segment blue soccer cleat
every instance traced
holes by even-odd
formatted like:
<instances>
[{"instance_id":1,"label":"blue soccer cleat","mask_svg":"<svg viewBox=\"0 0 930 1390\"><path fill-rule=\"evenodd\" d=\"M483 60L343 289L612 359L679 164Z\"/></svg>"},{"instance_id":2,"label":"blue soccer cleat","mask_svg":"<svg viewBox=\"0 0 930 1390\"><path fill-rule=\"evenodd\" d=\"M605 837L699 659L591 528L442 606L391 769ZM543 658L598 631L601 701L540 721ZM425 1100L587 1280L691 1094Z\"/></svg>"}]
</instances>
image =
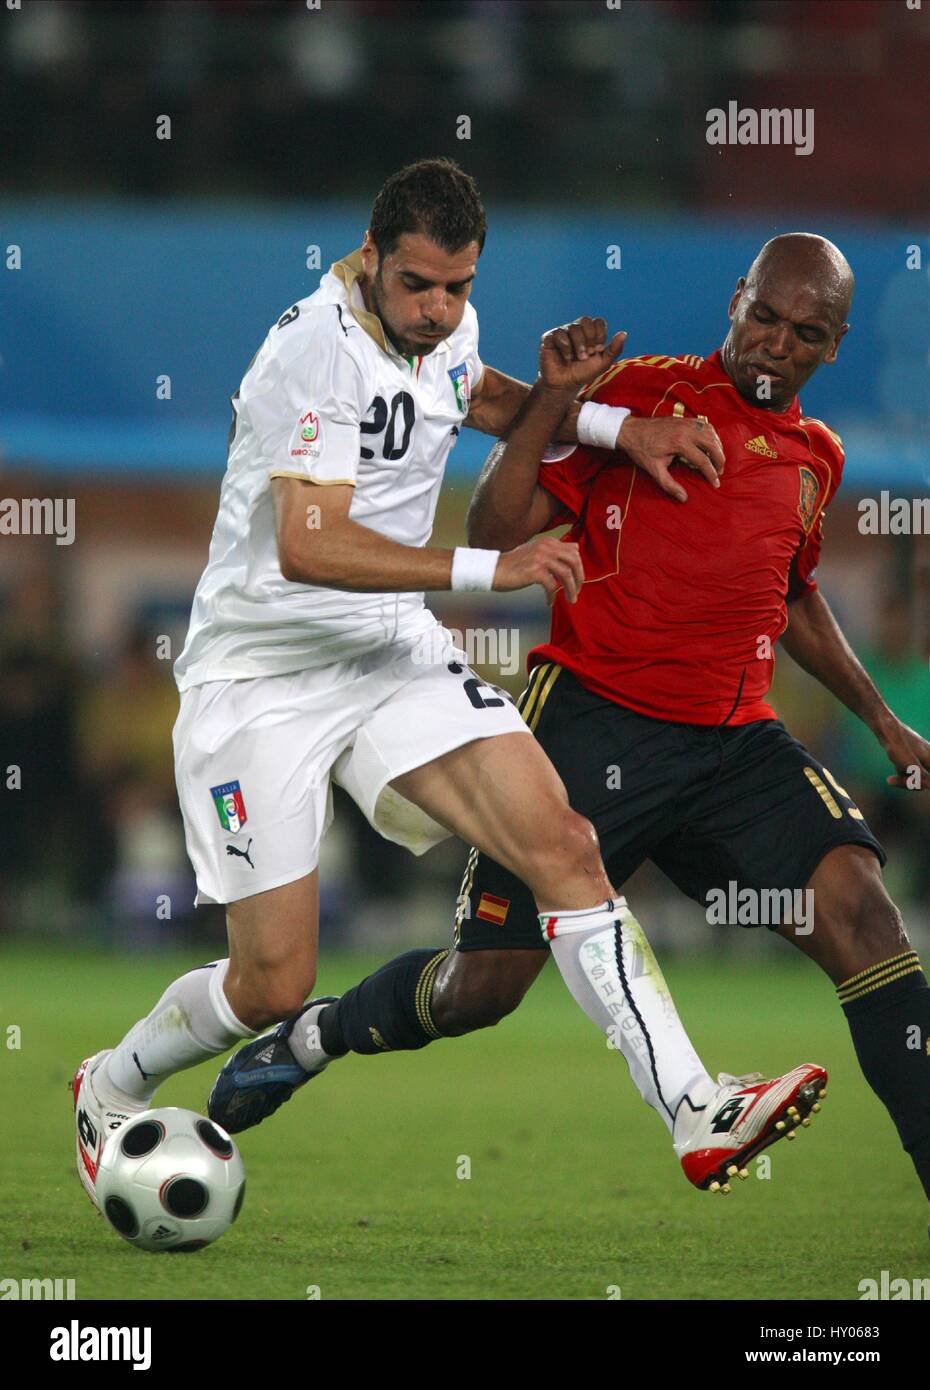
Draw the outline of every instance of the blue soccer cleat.
<instances>
[{"instance_id":1,"label":"blue soccer cleat","mask_svg":"<svg viewBox=\"0 0 930 1390\"><path fill-rule=\"evenodd\" d=\"M301 1086L320 1073L316 1071L308 1072L298 1063L287 1042L298 1020L312 1007L337 1001L335 996L322 996L308 1002L300 1011L273 1031L251 1041L237 1051L221 1069L210 1095L208 1105L208 1117L230 1133L237 1133L256 1125L276 1111Z\"/></svg>"}]
</instances>

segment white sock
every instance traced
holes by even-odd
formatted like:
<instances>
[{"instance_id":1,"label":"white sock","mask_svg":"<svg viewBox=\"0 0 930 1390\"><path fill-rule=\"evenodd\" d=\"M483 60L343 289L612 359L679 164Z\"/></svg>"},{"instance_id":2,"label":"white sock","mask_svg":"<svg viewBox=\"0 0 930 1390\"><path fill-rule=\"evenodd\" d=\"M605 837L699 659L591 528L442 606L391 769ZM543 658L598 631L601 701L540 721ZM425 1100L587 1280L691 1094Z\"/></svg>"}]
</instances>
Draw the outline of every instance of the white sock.
<instances>
[{"instance_id":1,"label":"white sock","mask_svg":"<svg viewBox=\"0 0 930 1390\"><path fill-rule=\"evenodd\" d=\"M320 1032L318 1021L320 1013L330 1006L330 1001L325 1001L307 1010L297 1021L288 1039L288 1045L298 1063L308 1072L317 1072L323 1070L332 1060L338 1060L325 1052L320 1045Z\"/></svg>"},{"instance_id":2,"label":"white sock","mask_svg":"<svg viewBox=\"0 0 930 1390\"><path fill-rule=\"evenodd\" d=\"M223 988L229 962L225 959L197 968L172 983L150 1013L135 1025L94 1073L94 1089L103 1100L111 1088L138 1101L149 1101L160 1083L172 1074L223 1052L242 1039L256 1036L256 1032L246 1027L233 1013Z\"/></svg>"},{"instance_id":3,"label":"white sock","mask_svg":"<svg viewBox=\"0 0 930 1390\"><path fill-rule=\"evenodd\" d=\"M540 913L540 923L564 980L577 1003L605 1035L609 1043L624 1054L633 1080L645 1101L660 1114L671 1132L677 1110L687 1096L691 1107L703 1106L716 1088L684 1030L667 985L645 935L622 897L591 909Z\"/></svg>"}]
</instances>

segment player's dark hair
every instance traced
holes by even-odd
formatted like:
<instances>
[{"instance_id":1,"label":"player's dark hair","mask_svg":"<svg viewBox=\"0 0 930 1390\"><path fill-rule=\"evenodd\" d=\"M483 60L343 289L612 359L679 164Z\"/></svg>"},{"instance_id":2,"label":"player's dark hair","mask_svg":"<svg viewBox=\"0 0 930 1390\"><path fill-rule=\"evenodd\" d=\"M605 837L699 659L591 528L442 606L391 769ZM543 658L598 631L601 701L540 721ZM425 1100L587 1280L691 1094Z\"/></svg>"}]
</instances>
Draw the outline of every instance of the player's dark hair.
<instances>
[{"instance_id":1,"label":"player's dark hair","mask_svg":"<svg viewBox=\"0 0 930 1390\"><path fill-rule=\"evenodd\" d=\"M453 161L446 158L431 158L418 161L401 169L388 178L375 199L369 226L371 236L382 260L395 249L400 236L406 233L421 233L451 255L475 240L481 252L486 236L486 217L474 180Z\"/></svg>"}]
</instances>

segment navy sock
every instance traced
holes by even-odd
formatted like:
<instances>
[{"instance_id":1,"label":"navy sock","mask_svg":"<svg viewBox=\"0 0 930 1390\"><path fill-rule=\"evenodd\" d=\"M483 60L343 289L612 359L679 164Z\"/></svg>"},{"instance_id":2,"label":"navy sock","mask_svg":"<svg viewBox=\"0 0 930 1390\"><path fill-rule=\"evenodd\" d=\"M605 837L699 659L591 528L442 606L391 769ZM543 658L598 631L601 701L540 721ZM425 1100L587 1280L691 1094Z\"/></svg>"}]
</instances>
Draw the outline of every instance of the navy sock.
<instances>
[{"instance_id":1,"label":"navy sock","mask_svg":"<svg viewBox=\"0 0 930 1390\"><path fill-rule=\"evenodd\" d=\"M838 986L838 994L849 1025L856 1053L865 1078L889 1111L906 1151L910 1154L925 1192L930 1199L930 989L915 952L907 951L864 970Z\"/></svg>"},{"instance_id":2,"label":"navy sock","mask_svg":"<svg viewBox=\"0 0 930 1390\"><path fill-rule=\"evenodd\" d=\"M339 1000L322 1011L319 1018L320 1046L333 1058L351 1051L368 1055L387 1050L416 1050L441 1036L433 1021L430 1010L433 983L437 971L452 948L411 950L394 959L341 996Z\"/></svg>"}]
</instances>

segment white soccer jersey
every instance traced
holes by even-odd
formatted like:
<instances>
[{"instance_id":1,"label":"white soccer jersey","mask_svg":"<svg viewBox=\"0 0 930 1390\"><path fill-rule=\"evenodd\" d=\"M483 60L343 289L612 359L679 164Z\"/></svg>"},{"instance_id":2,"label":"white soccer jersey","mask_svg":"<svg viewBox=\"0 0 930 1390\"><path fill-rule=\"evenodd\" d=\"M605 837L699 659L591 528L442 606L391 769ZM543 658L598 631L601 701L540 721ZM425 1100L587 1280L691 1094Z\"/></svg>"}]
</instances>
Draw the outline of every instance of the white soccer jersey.
<instances>
[{"instance_id":1,"label":"white soccer jersey","mask_svg":"<svg viewBox=\"0 0 930 1390\"><path fill-rule=\"evenodd\" d=\"M470 303L457 330L426 357L407 359L396 353L376 316L366 311L357 279L362 263L357 251L325 273L317 291L285 312L268 334L233 399L234 427L207 564L195 593L186 644L173 669L179 691L208 681L276 675L353 657L393 642L415 637L435 624L421 593L357 593L286 581L280 573L270 478L285 475L324 484L347 483L355 486L349 517L404 545L423 546L429 541L446 460L468 411L471 391L481 375L477 317Z\"/></svg>"}]
</instances>

